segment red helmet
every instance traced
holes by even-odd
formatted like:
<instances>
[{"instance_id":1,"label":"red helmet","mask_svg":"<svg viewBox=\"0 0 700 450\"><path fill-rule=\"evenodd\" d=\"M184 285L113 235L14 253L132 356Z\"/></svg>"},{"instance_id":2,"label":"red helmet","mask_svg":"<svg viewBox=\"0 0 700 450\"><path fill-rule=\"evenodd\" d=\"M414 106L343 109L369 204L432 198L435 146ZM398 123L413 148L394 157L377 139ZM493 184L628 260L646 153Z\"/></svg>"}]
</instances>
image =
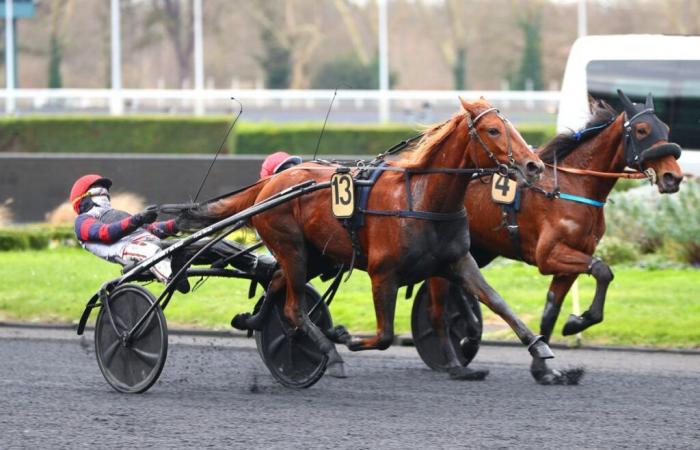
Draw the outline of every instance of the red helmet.
<instances>
[{"instance_id":1,"label":"red helmet","mask_svg":"<svg viewBox=\"0 0 700 450\"><path fill-rule=\"evenodd\" d=\"M75 212L78 213L80 202L85 196L88 190L94 185L102 186L108 189L112 186L112 181L109 179L96 174L89 174L81 177L74 183L71 189L69 198Z\"/></svg>"},{"instance_id":2,"label":"red helmet","mask_svg":"<svg viewBox=\"0 0 700 450\"><path fill-rule=\"evenodd\" d=\"M298 156L292 156L285 152L276 152L265 158L261 168L260 177L262 178L276 174L282 166L287 163L300 164L303 160Z\"/></svg>"}]
</instances>

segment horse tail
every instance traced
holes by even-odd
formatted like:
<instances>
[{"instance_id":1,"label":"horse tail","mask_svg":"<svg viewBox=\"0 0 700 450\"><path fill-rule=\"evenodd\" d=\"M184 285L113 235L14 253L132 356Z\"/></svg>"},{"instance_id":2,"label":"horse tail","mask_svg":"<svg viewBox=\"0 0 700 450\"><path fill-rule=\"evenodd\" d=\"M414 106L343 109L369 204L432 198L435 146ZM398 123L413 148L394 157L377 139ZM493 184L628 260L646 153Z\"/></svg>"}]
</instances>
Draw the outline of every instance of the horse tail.
<instances>
[{"instance_id":1,"label":"horse tail","mask_svg":"<svg viewBox=\"0 0 700 450\"><path fill-rule=\"evenodd\" d=\"M181 211L176 218L176 224L179 230L192 232L212 224L216 222L239 212L255 204L259 193L271 178L267 178L259 181L245 190L236 193L229 196L213 200L200 204L193 205Z\"/></svg>"}]
</instances>

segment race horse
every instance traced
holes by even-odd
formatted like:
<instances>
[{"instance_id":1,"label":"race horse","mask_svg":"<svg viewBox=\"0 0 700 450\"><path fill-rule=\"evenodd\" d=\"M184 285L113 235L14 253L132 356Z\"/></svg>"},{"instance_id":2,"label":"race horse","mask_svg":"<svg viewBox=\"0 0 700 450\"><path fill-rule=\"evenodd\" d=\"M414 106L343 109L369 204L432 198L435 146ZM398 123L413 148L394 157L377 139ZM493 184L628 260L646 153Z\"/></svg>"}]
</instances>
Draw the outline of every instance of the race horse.
<instances>
[{"instance_id":1,"label":"race horse","mask_svg":"<svg viewBox=\"0 0 700 450\"><path fill-rule=\"evenodd\" d=\"M604 204L619 177L640 178L622 171L627 167L634 168L639 176L645 171L661 193L677 193L683 177L677 161L681 151L679 145L668 142L669 128L655 115L651 93L644 104L634 104L620 91L619 96L625 111L619 114L604 102L590 99L592 117L581 131L561 133L536 153L548 165L545 174L537 184L522 190L518 210L505 208L491 200L491 184L471 183L463 200L468 213L471 238L471 252L479 267L484 267L499 256L522 261L537 267L543 275L553 275L541 320L540 333L548 343L560 312L563 300L577 277L583 273L592 275L596 282L595 294L589 309L580 316L571 314L563 328L563 335L576 334L602 321L606 292L614 274L609 266L593 255L605 231ZM531 373L539 384L576 384L583 373L582 369L563 371L548 368L544 359L532 358ZM441 279L430 279L428 283L431 322L434 328L447 327L443 320L443 303L450 295L449 285ZM440 329L439 338L444 339L445 331Z\"/></svg>"},{"instance_id":2,"label":"race horse","mask_svg":"<svg viewBox=\"0 0 700 450\"><path fill-rule=\"evenodd\" d=\"M364 221L355 240L332 213L330 189L325 189L307 194L253 217L252 224L267 247L278 260L280 267L268 287L267 295L272 296L286 288L284 314L293 326L310 337L328 358L327 371L331 376L345 377L344 365L332 342L344 343L350 350L387 349L393 341L395 307L398 287L436 276L450 280L480 300L509 324L534 358L552 358L553 354L541 337L534 334L509 308L504 300L486 283L469 251L469 233L463 203L468 184L476 168L499 167L515 174L519 183L530 183L537 180L544 169L543 163L529 148L518 132L496 109L483 99L470 102L460 99L462 110L444 123L428 128L413 151L387 163L371 189L366 206ZM304 307L305 283L330 264L341 264L347 268L351 266L367 271L370 278L377 327L375 336L368 338L351 337L341 326L331 330L320 330L309 318ZM183 229L197 229L238 212L291 187L311 181L318 183L328 182L338 166L309 161L264 179L242 192L189 208L178 216L177 223ZM486 374L461 366L456 358L449 376L464 379L482 378Z\"/></svg>"}]
</instances>

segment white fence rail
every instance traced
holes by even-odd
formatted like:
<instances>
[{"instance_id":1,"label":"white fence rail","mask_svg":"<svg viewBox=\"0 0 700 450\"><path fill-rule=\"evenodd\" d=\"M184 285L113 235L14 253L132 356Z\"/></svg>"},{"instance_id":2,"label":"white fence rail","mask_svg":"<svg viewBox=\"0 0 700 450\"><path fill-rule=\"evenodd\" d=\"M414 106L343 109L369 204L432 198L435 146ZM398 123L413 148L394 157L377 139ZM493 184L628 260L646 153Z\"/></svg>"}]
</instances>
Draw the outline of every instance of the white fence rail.
<instances>
[{"instance_id":1,"label":"white fence rail","mask_svg":"<svg viewBox=\"0 0 700 450\"><path fill-rule=\"evenodd\" d=\"M327 109L335 91L329 90L269 90L263 89L229 90L207 89L202 90L136 89L18 89L14 90L0 90L0 102L4 103L6 114L96 113L117 115L146 113L195 114L227 113L238 110L238 105L230 99L235 98L243 104L246 112L253 111L253 119L302 120L323 119L317 114ZM344 112L350 121L378 122L380 108L384 105L390 112L392 121L414 120L419 114L427 115L454 111L458 108L457 97L472 99L482 96L506 111L509 115L513 112L524 115L548 117L555 113L560 93L556 91L462 91L340 90L334 102L334 110Z\"/></svg>"}]
</instances>

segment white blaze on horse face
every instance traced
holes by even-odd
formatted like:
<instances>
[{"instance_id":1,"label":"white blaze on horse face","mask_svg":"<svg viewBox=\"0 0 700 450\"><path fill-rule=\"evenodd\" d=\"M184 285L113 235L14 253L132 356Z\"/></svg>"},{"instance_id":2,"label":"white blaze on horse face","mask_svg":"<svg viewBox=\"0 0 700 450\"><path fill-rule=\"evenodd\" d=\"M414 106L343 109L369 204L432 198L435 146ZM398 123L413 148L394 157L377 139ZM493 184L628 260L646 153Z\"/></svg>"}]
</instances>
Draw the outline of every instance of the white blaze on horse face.
<instances>
[{"instance_id":1,"label":"white blaze on horse face","mask_svg":"<svg viewBox=\"0 0 700 450\"><path fill-rule=\"evenodd\" d=\"M519 140L529 149L532 151L532 149L522 136L516 127L511 124L513 123L507 122L506 121L506 126L509 127L510 136L513 143L517 142Z\"/></svg>"},{"instance_id":2,"label":"white blaze on horse face","mask_svg":"<svg viewBox=\"0 0 700 450\"><path fill-rule=\"evenodd\" d=\"M573 234L578 232L580 228L579 223L576 221L572 219L562 218L559 222L560 226L565 229L567 233Z\"/></svg>"}]
</instances>

